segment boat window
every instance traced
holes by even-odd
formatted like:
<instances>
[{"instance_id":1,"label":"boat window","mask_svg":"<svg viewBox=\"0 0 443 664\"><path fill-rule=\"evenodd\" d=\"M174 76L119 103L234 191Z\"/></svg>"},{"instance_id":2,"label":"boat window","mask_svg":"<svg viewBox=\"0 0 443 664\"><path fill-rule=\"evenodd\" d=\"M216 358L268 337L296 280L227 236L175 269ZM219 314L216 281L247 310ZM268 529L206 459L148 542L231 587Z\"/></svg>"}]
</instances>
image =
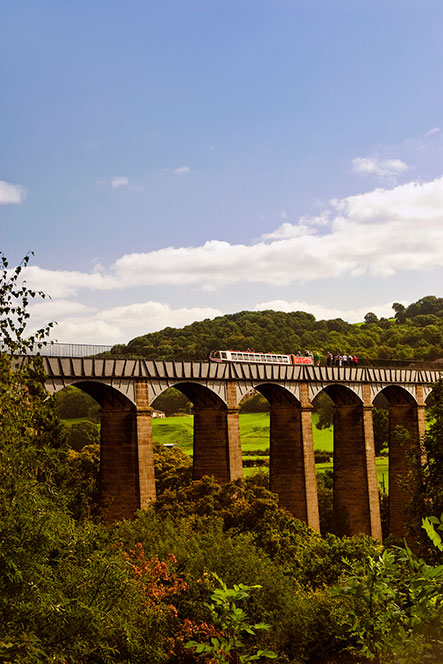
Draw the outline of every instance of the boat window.
<instances>
[{"instance_id":1,"label":"boat window","mask_svg":"<svg viewBox=\"0 0 443 664\"><path fill-rule=\"evenodd\" d=\"M225 352L221 352L221 357L224 359L228 358L227 357L227 353Z\"/></svg>"}]
</instances>

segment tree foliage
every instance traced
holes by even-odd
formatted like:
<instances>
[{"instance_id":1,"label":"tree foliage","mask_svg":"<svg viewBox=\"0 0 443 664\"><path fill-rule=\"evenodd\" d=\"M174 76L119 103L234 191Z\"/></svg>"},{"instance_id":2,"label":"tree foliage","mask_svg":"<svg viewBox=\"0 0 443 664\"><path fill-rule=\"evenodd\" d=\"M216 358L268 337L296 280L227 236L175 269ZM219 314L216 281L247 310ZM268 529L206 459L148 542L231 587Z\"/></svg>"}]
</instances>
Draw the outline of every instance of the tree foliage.
<instances>
[{"instance_id":1,"label":"tree foliage","mask_svg":"<svg viewBox=\"0 0 443 664\"><path fill-rule=\"evenodd\" d=\"M98 422L100 417L100 406L95 400L83 391L73 386L69 386L59 391L55 395L55 400L57 413L60 418L64 419L87 418L94 422Z\"/></svg>"},{"instance_id":2,"label":"tree foliage","mask_svg":"<svg viewBox=\"0 0 443 664\"><path fill-rule=\"evenodd\" d=\"M30 318L29 305L34 298L38 297L43 299L47 297L43 291L35 291L27 287L26 282L21 274L28 264L32 253L25 256L21 264L11 270L4 254L0 253L0 334L1 344L0 351L5 351L10 353L19 354L42 347L45 343L50 329L55 324L51 322L47 325L37 330L33 334L26 336L26 329Z\"/></svg>"},{"instance_id":3,"label":"tree foliage","mask_svg":"<svg viewBox=\"0 0 443 664\"><path fill-rule=\"evenodd\" d=\"M353 566L349 564L351 574L333 591L344 597L352 597L353 602L347 605L346 623L351 637L355 639L357 646L356 651L379 664L386 662L416 663L441 661L443 654L443 564L430 565L413 554L406 544L404 547L391 550L385 549L376 557L368 556L364 573L352 574ZM443 527L437 518L424 520L423 525L439 551L441 564L441 538L434 526Z\"/></svg>"},{"instance_id":4,"label":"tree foliage","mask_svg":"<svg viewBox=\"0 0 443 664\"><path fill-rule=\"evenodd\" d=\"M230 588L214 573L211 573L218 585L210 595L211 602L205 604L210 613L216 632L206 642L188 641L184 647L195 649L196 654L222 664L245 664L263 659L274 659L278 655L273 651L260 649L256 652L248 652L244 650L246 645L244 635L254 637L257 630L268 630L270 625L263 623L251 624L247 614L238 604L250 598L250 591L261 588L260 585L249 586L242 584L237 584Z\"/></svg>"},{"instance_id":5,"label":"tree foliage","mask_svg":"<svg viewBox=\"0 0 443 664\"><path fill-rule=\"evenodd\" d=\"M191 461L176 448L154 447L159 501L130 520L105 527L96 512L99 460L96 425L87 422L83 432L87 444L68 445L66 430L58 420L55 402L45 391L41 360L37 357L23 362L17 356L43 342L49 326L27 336L28 302L39 295L22 283L22 268L10 271L4 259L0 288L0 305L5 318L0 373L0 661L21 664L193 664L212 657L212 663L269 660L276 651L281 664L343 664L366 641L374 652L408 654L407 649L398 650L399 637L404 633L421 654L440 657L441 597L441 560L423 562L407 550L383 553L379 544L366 537L340 538L316 533L279 507L277 497L268 491L261 476L220 486L211 477L191 482ZM225 321L227 339L236 344L244 339L250 347L258 337L278 351L276 339L288 318L267 313L263 319L240 314ZM340 320L316 322L313 316L296 311L282 344L307 345L317 332L325 342L361 330ZM440 461L443 397L436 389L434 421L427 444L429 465L423 472L423 503L438 508L442 496L431 484L440 482ZM193 353L202 352L194 338L177 341L171 328L155 342L144 340L141 347L166 355L174 351L176 341ZM427 298L407 315L419 317L422 331L428 329L429 315L440 319L438 299ZM432 517L425 523L440 556L442 524ZM367 345L375 344L382 327L374 323L362 324ZM205 320L208 348L221 345ZM331 485L325 475L324 492L326 502ZM392 321L386 331L409 325ZM339 594L330 594L330 586L340 584ZM77 394L72 401L78 404L84 400ZM416 331L408 329L411 344ZM351 578L341 581L349 569ZM425 647L433 639L432 651Z\"/></svg>"},{"instance_id":6,"label":"tree foliage","mask_svg":"<svg viewBox=\"0 0 443 664\"><path fill-rule=\"evenodd\" d=\"M412 441L417 444L410 446L409 457L409 472L405 487L412 499L405 506L405 512L408 517L408 527L410 536L416 540L418 549L425 558L432 557L432 551L429 551L428 541L419 525L423 517L432 517L443 513L443 378L434 385L427 414L428 420L426 432L422 441Z\"/></svg>"},{"instance_id":7,"label":"tree foliage","mask_svg":"<svg viewBox=\"0 0 443 664\"><path fill-rule=\"evenodd\" d=\"M113 349L113 353L157 359L207 359L210 351L222 348L244 350L251 348L264 352L295 353L308 348L313 351L318 351L325 359L327 351L338 353L355 354L361 359L434 360L441 357L441 344L443 337L443 298L428 295L407 307L397 302L392 305L395 313L392 319L379 318L371 311L366 315L364 324L351 324L341 319L325 320L316 320L314 315L299 311L288 313L268 310L259 312L244 311L194 323L180 329L168 327L163 330L138 337L132 340L125 346L120 344Z\"/></svg>"}]
</instances>

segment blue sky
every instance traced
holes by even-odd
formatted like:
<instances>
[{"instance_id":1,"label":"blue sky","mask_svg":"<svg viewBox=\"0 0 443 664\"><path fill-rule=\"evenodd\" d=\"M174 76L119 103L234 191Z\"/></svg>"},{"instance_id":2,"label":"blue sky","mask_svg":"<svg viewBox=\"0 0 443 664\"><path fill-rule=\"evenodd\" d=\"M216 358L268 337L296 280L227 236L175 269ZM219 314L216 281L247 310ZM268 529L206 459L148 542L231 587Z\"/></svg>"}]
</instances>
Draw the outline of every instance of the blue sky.
<instances>
[{"instance_id":1,"label":"blue sky","mask_svg":"<svg viewBox=\"0 0 443 664\"><path fill-rule=\"evenodd\" d=\"M54 337L63 342L120 343L146 332L245 309L308 310L319 318L340 316L359 321L368 310L387 316L394 301L410 302L428 294L442 296L443 254L443 3L439 0L109 0L67 1L3 0L0 12L0 215L1 249L14 264L30 250L35 252L27 280L53 297L33 307L33 324L58 320Z\"/></svg>"}]
</instances>

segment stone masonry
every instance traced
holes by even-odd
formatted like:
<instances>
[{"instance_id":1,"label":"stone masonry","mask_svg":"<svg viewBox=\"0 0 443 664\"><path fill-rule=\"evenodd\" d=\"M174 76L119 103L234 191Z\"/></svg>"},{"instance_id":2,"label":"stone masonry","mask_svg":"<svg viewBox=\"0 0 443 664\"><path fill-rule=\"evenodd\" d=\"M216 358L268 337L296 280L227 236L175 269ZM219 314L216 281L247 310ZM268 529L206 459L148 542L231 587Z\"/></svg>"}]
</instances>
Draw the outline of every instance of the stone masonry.
<instances>
[{"instance_id":1,"label":"stone masonry","mask_svg":"<svg viewBox=\"0 0 443 664\"><path fill-rule=\"evenodd\" d=\"M153 400L165 390L173 386L185 393L194 404L194 439L193 478L211 475L221 483L242 477L241 446L238 413L240 400L253 389L260 391L270 401L270 488L278 494L281 506L316 530L320 529L312 429L312 401L323 389L335 403L334 434L334 488L333 517L335 532L344 535L363 533L381 539L380 510L376 475L372 413L374 399L382 393L390 405L390 531L402 537L405 532L404 504L407 499L404 484L408 448L420 451L420 441L425 429L425 400L439 376L439 372L414 369L367 369L198 362L170 362L135 360L44 357L48 390L53 392L68 385L75 385L93 396L102 406L100 489L100 503L107 521L131 517L137 509L146 507L155 497L155 485L151 417ZM399 428L410 435L399 437Z\"/></svg>"}]
</instances>

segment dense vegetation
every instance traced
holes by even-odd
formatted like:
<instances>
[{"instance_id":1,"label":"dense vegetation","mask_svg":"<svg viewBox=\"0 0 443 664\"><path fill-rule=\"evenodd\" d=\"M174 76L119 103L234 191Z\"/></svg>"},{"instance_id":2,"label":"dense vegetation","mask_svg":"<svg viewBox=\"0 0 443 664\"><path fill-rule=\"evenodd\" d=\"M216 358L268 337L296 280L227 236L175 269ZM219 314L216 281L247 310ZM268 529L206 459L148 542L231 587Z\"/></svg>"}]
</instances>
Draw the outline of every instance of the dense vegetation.
<instances>
[{"instance_id":1,"label":"dense vegetation","mask_svg":"<svg viewBox=\"0 0 443 664\"><path fill-rule=\"evenodd\" d=\"M8 354L0 353L0 661L21 664L237 664L274 659L281 664L343 664L371 659L377 662L438 662L443 660L443 581L441 523L436 517L425 521L428 539L420 559L407 548L389 549L366 537L341 538L315 533L277 506L276 497L267 490L260 475L221 486L209 478L191 482L189 457L157 445L155 456L158 502L129 520L105 527L96 511L95 444L90 442L73 451L56 415L54 399L47 398L39 359L20 365ZM3 341L11 351L21 351L36 340L24 336L28 301L37 295L19 283L20 268L9 272L4 258L0 290L1 313L6 324ZM440 454L443 425L443 388L437 392L433 413L435 424L427 437L428 461L420 477L411 478L412 486L418 485L416 509L425 504L429 514L442 504Z\"/></svg>"},{"instance_id":2,"label":"dense vegetation","mask_svg":"<svg viewBox=\"0 0 443 664\"><path fill-rule=\"evenodd\" d=\"M398 303L393 304L393 318L379 318L371 312L366 315L363 323L351 324L339 319L317 321L313 315L301 311L288 313L272 311L253 312L245 311L191 324L181 329L171 327L135 338L126 345L115 346L112 353L156 359L206 359L212 349L229 348L244 350L251 348L267 352L292 353L309 349L324 354L328 351L335 353L357 354L360 359L369 358L408 360L434 360L440 358L443 338L443 298L427 296L406 307Z\"/></svg>"}]
</instances>

